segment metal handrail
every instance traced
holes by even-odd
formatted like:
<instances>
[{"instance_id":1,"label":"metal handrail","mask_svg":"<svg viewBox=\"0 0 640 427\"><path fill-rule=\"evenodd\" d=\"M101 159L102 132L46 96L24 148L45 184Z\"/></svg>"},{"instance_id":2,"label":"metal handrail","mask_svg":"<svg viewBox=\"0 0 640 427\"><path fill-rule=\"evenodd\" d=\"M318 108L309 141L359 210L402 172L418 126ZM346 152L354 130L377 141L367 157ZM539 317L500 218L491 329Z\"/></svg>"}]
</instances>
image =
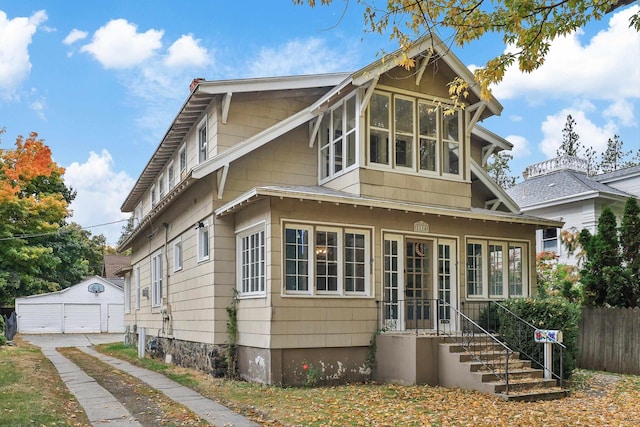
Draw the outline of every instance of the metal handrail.
<instances>
[{"instance_id":1,"label":"metal handrail","mask_svg":"<svg viewBox=\"0 0 640 427\"><path fill-rule=\"evenodd\" d=\"M474 350L472 344L474 341L470 340L465 342L464 337L464 328L462 332L461 340L458 339L458 335L450 333L447 335L460 345L479 362L497 377L505 382L505 394L509 394L509 360L514 351L496 337L496 336L485 329L472 319L450 304L439 299L438 304L449 307L457 316L467 322L471 325L471 330L474 335L476 331L480 332L480 336L484 337L485 340L501 347L504 352L505 357L504 370L504 375L501 374L497 364L491 363L487 360L483 360L482 355Z\"/></svg>"},{"instance_id":2,"label":"metal handrail","mask_svg":"<svg viewBox=\"0 0 640 427\"><path fill-rule=\"evenodd\" d=\"M563 352L567 347L553 338L551 339L552 344L559 346L560 355L559 356L559 374L555 373L552 366L549 371L553 377L559 380L559 385L561 389L563 386ZM522 318L503 305L496 301L490 301L494 304L509 314L520 322L532 329L531 337L533 337L535 330L541 329ZM544 364L542 363L532 355L529 354L517 345L517 343L509 343L509 345L514 347L519 352L524 355L535 364L544 369Z\"/></svg>"}]
</instances>

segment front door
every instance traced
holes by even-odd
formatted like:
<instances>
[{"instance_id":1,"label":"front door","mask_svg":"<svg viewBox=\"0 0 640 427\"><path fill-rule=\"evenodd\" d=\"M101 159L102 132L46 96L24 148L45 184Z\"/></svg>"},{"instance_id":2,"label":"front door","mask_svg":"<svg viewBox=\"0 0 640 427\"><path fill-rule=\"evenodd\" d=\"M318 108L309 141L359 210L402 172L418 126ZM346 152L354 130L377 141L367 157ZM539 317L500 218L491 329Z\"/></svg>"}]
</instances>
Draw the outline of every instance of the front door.
<instances>
[{"instance_id":1,"label":"front door","mask_svg":"<svg viewBox=\"0 0 640 427\"><path fill-rule=\"evenodd\" d=\"M405 325L406 329L432 329L432 323L433 317L431 312L431 308L433 304L433 271L432 267L433 253L433 241L407 239L405 242L405 252L404 291L405 300L404 304L405 320Z\"/></svg>"},{"instance_id":2,"label":"front door","mask_svg":"<svg viewBox=\"0 0 640 427\"><path fill-rule=\"evenodd\" d=\"M383 252L383 327L388 330L433 330L446 324L448 330L455 330L455 317L451 308L457 308L457 283L456 240L440 238L425 239L386 234L384 239Z\"/></svg>"}]
</instances>

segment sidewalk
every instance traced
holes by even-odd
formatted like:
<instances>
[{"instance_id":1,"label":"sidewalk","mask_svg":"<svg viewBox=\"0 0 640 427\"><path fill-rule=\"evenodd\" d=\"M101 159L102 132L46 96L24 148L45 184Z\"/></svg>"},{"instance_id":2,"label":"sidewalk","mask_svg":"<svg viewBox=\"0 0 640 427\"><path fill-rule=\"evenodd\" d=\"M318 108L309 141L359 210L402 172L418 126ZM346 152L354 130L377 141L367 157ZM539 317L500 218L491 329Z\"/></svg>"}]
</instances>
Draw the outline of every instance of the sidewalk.
<instances>
[{"instance_id":1,"label":"sidewalk","mask_svg":"<svg viewBox=\"0 0 640 427\"><path fill-rule=\"evenodd\" d=\"M183 405L213 425L221 427L252 427L260 425L203 396L196 392L173 381L161 374L138 367L124 361L97 352L90 346L98 341L104 342L111 338L80 335L72 336L27 336L21 337L41 348L42 352L54 364L62 379L84 409L93 426L132 427L141 425L116 398L73 363L56 351L54 347L75 347L142 381L163 393L169 398Z\"/></svg>"}]
</instances>

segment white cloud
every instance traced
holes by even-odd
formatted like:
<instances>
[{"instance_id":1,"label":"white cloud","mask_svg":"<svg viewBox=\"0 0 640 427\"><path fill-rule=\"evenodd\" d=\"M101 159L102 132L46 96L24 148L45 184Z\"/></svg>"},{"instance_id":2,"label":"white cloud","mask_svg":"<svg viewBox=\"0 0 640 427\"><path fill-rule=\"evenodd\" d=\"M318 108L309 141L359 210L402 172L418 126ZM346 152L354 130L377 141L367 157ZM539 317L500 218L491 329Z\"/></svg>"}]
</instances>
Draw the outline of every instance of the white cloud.
<instances>
[{"instance_id":1,"label":"white cloud","mask_svg":"<svg viewBox=\"0 0 640 427\"><path fill-rule=\"evenodd\" d=\"M517 135L508 135L505 139L510 142L513 146L511 153L516 161L518 159L523 159L527 157L531 154L531 150L529 148L529 142L525 137Z\"/></svg>"},{"instance_id":2,"label":"white cloud","mask_svg":"<svg viewBox=\"0 0 640 427\"><path fill-rule=\"evenodd\" d=\"M124 172L113 170L114 162L108 150L103 150L99 155L92 151L85 163L74 162L66 168L64 178L66 185L72 187L77 193L76 197L71 206L73 213L71 220L85 227L109 223L116 221L128 219L130 215L120 212L120 206L134 184L134 179ZM115 245L120 236L124 222L116 222L118 223L90 229L93 235L104 234L108 244Z\"/></svg>"},{"instance_id":3,"label":"white cloud","mask_svg":"<svg viewBox=\"0 0 640 427\"><path fill-rule=\"evenodd\" d=\"M70 45L80 40L84 39L88 36L88 32L79 30L77 29L73 29L65 38L63 41L64 44L69 45Z\"/></svg>"},{"instance_id":4,"label":"white cloud","mask_svg":"<svg viewBox=\"0 0 640 427\"><path fill-rule=\"evenodd\" d=\"M137 26L124 19L110 20L105 26L98 29L95 33L90 44L82 46L81 51L91 53L106 69L124 69L133 67L142 63L155 55L156 51L162 47L161 39L165 31L151 29L143 33L138 33Z\"/></svg>"},{"instance_id":5,"label":"white cloud","mask_svg":"<svg viewBox=\"0 0 640 427\"><path fill-rule=\"evenodd\" d=\"M629 27L629 17L640 10L640 6L632 6L612 15L607 28L599 32L584 44L580 41L583 34L581 30L566 37L559 38L553 41L543 65L529 74L523 74L515 66L508 69L503 80L494 90L495 96L500 99L516 98L525 95L534 103L539 98L565 98L569 96L581 96L598 99L640 98L640 38L635 30Z\"/></svg>"},{"instance_id":6,"label":"white cloud","mask_svg":"<svg viewBox=\"0 0 640 427\"><path fill-rule=\"evenodd\" d=\"M572 107L560 111L554 115L547 116L541 127L544 137L539 147L543 154L548 158L552 158L556 156L557 150L560 146L563 138L562 131L565 126L567 117L570 114L575 121L574 130L580 137L580 144L584 147L591 148L600 153L606 149L607 140L617 133L617 127L614 123L610 121L601 126L594 123L587 115L588 109L579 109Z\"/></svg>"},{"instance_id":7,"label":"white cloud","mask_svg":"<svg viewBox=\"0 0 640 427\"><path fill-rule=\"evenodd\" d=\"M42 99L38 100L36 100L32 102L31 101L30 108L34 111L35 111L39 118L43 120L47 120L46 119L44 112L46 105L45 101Z\"/></svg>"},{"instance_id":8,"label":"white cloud","mask_svg":"<svg viewBox=\"0 0 640 427\"><path fill-rule=\"evenodd\" d=\"M208 64L210 60L207 50L199 45L199 40L194 39L192 35L183 35L168 48L168 53L164 60L164 64L169 67L189 67L193 66L200 67Z\"/></svg>"},{"instance_id":9,"label":"white cloud","mask_svg":"<svg viewBox=\"0 0 640 427\"><path fill-rule=\"evenodd\" d=\"M616 120L620 122L623 126L633 126L637 125L634 119L634 106L629 102L623 99L619 99L610 105L603 113L603 117L612 120Z\"/></svg>"},{"instance_id":10,"label":"white cloud","mask_svg":"<svg viewBox=\"0 0 640 427\"><path fill-rule=\"evenodd\" d=\"M40 25L48 19L45 10L41 10L28 17L19 17L12 19L8 19L6 13L0 10L0 96L9 99L14 97L17 90L30 73L31 69L31 65L28 47L32 43L32 38Z\"/></svg>"},{"instance_id":11,"label":"white cloud","mask_svg":"<svg viewBox=\"0 0 640 427\"><path fill-rule=\"evenodd\" d=\"M253 62L248 65L250 75L260 77L295 75L304 74L315 74L349 70L351 69L350 59L351 55L344 50L344 46L327 46L327 41L316 38L310 38L305 40L293 40L278 48L263 48L258 54Z\"/></svg>"}]
</instances>

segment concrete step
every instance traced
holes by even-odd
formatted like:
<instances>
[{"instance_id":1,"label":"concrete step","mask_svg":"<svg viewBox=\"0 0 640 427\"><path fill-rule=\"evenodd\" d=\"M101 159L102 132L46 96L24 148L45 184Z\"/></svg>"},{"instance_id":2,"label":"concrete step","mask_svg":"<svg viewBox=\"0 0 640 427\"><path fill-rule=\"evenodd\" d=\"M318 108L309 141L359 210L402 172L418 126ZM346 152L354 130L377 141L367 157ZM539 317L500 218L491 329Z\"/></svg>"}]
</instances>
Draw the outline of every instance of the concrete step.
<instances>
[{"instance_id":1,"label":"concrete step","mask_svg":"<svg viewBox=\"0 0 640 427\"><path fill-rule=\"evenodd\" d=\"M509 394L514 393L531 392L535 390L557 387L557 380L538 378L536 379L529 379L509 380ZM488 382L492 387L495 394L505 393L507 388L505 381L494 381Z\"/></svg>"},{"instance_id":2,"label":"concrete step","mask_svg":"<svg viewBox=\"0 0 640 427\"><path fill-rule=\"evenodd\" d=\"M516 359L510 358L509 361L509 369L524 369L531 368L531 361L527 360ZM475 361L471 361L473 362L468 362L470 366L470 372L476 372L489 371L486 365L481 362Z\"/></svg>"},{"instance_id":3,"label":"concrete step","mask_svg":"<svg viewBox=\"0 0 640 427\"><path fill-rule=\"evenodd\" d=\"M511 401L530 401L553 400L564 398L569 396L570 393L568 389L564 389L557 387L548 387L550 388L535 389L531 389L520 392L511 392L508 394L500 393L496 393L496 396L504 400Z\"/></svg>"},{"instance_id":4,"label":"concrete step","mask_svg":"<svg viewBox=\"0 0 640 427\"><path fill-rule=\"evenodd\" d=\"M531 381L543 378L543 370L527 369L509 369L509 377L510 385L512 382L525 381ZM489 382L496 381L496 374L503 378L505 374L505 370L501 371L498 370L494 372L489 371L487 372L475 372L476 375L480 375L481 382Z\"/></svg>"}]
</instances>

